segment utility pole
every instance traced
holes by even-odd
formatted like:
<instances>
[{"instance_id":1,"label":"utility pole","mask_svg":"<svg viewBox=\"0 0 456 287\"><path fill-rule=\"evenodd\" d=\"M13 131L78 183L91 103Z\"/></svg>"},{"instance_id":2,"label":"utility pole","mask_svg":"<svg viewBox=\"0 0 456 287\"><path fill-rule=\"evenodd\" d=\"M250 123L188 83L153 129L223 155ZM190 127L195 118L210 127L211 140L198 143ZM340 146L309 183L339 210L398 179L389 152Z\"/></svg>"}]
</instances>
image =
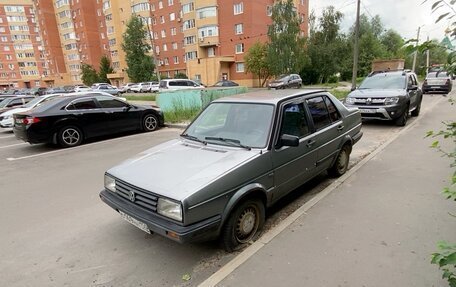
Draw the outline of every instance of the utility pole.
<instances>
[{"instance_id":1,"label":"utility pole","mask_svg":"<svg viewBox=\"0 0 456 287\"><path fill-rule=\"evenodd\" d=\"M357 3L357 12L355 28L355 33L354 54L353 63L352 84L352 90L356 89L356 84L358 68L359 48L359 28L360 8L360 1L362 0L358 0Z\"/></svg>"},{"instance_id":2,"label":"utility pole","mask_svg":"<svg viewBox=\"0 0 456 287\"><path fill-rule=\"evenodd\" d=\"M415 69L417 57L417 51L415 51L413 61L412 67L412 71L415 72ZM419 38L421 26L419 26L418 29L416 42L415 47L417 47L419 40Z\"/></svg>"},{"instance_id":3,"label":"utility pole","mask_svg":"<svg viewBox=\"0 0 456 287\"><path fill-rule=\"evenodd\" d=\"M430 51L431 50L427 49L426 54L426 75L428 74L430 63ZM429 43L429 37L428 35L427 40Z\"/></svg>"}]
</instances>

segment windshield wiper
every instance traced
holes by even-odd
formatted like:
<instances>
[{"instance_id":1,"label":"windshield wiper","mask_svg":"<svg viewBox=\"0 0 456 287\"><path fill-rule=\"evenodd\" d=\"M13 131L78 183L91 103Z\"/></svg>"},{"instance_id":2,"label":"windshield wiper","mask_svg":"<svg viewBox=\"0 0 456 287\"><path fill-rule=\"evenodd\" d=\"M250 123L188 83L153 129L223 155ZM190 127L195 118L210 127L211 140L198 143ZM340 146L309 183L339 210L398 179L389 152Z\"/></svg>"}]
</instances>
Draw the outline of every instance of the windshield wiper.
<instances>
[{"instance_id":1,"label":"windshield wiper","mask_svg":"<svg viewBox=\"0 0 456 287\"><path fill-rule=\"evenodd\" d=\"M212 140L221 141L226 143L230 143L234 144L239 147L244 148L248 150L251 150L251 147L249 146L243 145L239 140L235 139L226 138L220 137L205 137L205 140Z\"/></svg>"},{"instance_id":2,"label":"windshield wiper","mask_svg":"<svg viewBox=\"0 0 456 287\"><path fill-rule=\"evenodd\" d=\"M206 144L208 143L202 140L197 137L187 134L181 134L180 136L186 139L187 139L203 143L204 145L208 145Z\"/></svg>"}]
</instances>

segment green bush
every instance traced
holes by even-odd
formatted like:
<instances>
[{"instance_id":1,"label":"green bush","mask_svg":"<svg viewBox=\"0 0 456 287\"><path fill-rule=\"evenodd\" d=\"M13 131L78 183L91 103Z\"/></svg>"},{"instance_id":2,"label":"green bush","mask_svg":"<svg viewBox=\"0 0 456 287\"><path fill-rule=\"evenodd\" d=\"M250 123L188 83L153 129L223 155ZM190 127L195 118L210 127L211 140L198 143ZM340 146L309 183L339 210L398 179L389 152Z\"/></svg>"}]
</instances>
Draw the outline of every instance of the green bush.
<instances>
[{"instance_id":1,"label":"green bush","mask_svg":"<svg viewBox=\"0 0 456 287\"><path fill-rule=\"evenodd\" d=\"M192 121L199 113L201 109L196 103L192 103L189 105L184 105L184 101L180 98L178 99L174 99L172 103L172 109L165 111L164 112L165 121L171 123L183 123Z\"/></svg>"}]
</instances>

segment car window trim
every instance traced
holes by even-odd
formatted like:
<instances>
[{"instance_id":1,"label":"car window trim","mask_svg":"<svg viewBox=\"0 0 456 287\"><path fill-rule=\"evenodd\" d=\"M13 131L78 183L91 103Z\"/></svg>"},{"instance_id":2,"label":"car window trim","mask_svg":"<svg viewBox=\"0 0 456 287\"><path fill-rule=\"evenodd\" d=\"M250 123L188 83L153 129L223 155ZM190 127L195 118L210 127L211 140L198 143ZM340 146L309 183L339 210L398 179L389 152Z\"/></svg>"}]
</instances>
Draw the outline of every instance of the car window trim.
<instances>
[{"instance_id":1,"label":"car window trim","mask_svg":"<svg viewBox=\"0 0 456 287\"><path fill-rule=\"evenodd\" d=\"M80 98L72 100L72 101L65 106L65 111L69 112L78 111L84 111L91 110L89 111L97 110L101 110L100 106L99 108L99 103L96 101L94 97L90 97L86 98ZM98 107L94 109L78 109L70 110L66 109L69 108L67 107L73 104L79 100L83 100L84 99L92 99L94 102Z\"/></svg>"}]
</instances>

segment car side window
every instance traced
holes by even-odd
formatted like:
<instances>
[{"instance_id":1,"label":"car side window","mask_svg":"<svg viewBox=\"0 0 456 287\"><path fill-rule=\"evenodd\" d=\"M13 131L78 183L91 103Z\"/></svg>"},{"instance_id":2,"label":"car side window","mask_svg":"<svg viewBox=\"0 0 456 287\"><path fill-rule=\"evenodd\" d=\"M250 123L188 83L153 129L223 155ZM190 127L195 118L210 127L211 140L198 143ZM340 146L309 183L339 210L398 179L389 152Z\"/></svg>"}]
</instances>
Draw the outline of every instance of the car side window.
<instances>
[{"instance_id":1,"label":"car side window","mask_svg":"<svg viewBox=\"0 0 456 287\"><path fill-rule=\"evenodd\" d=\"M281 134L286 134L296 136L301 138L309 134L309 129L307 121L304 107L303 102L299 104L289 104L285 106L282 115L282 119Z\"/></svg>"},{"instance_id":2,"label":"car side window","mask_svg":"<svg viewBox=\"0 0 456 287\"><path fill-rule=\"evenodd\" d=\"M80 100L77 100L68 106L67 105L67 110L85 110L96 109L98 108L94 100L92 99L84 99Z\"/></svg>"},{"instance_id":3,"label":"car side window","mask_svg":"<svg viewBox=\"0 0 456 287\"><path fill-rule=\"evenodd\" d=\"M328 97L323 97L325 98L325 102L329 113L330 118L332 122L338 121L341 117L338 110L337 109L334 104Z\"/></svg>"},{"instance_id":4,"label":"car side window","mask_svg":"<svg viewBox=\"0 0 456 287\"><path fill-rule=\"evenodd\" d=\"M408 87L412 86L414 84L413 81L411 74L408 78Z\"/></svg>"},{"instance_id":5,"label":"car side window","mask_svg":"<svg viewBox=\"0 0 456 287\"><path fill-rule=\"evenodd\" d=\"M101 96L96 98L102 108L123 108L128 106L129 105L121 101L114 99L110 97L105 96Z\"/></svg>"},{"instance_id":6,"label":"car side window","mask_svg":"<svg viewBox=\"0 0 456 287\"><path fill-rule=\"evenodd\" d=\"M9 104L7 104L7 107L11 107L18 106L23 104L23 99L21 98L17 99L13 99L12 102L11 100Z\"/></svg>"},{"instance_id":7,"label":"car side window","mask_svg":"<svg viewBox=\"0 0 456 287\"><path fill-rule=\"evenodd\" d=\"M322 96L319 96L306 100L307 105L311 114L316 130L322 129L323 128L331 124L331 120L324 100Z\"/></svg>"}]
</instances>

